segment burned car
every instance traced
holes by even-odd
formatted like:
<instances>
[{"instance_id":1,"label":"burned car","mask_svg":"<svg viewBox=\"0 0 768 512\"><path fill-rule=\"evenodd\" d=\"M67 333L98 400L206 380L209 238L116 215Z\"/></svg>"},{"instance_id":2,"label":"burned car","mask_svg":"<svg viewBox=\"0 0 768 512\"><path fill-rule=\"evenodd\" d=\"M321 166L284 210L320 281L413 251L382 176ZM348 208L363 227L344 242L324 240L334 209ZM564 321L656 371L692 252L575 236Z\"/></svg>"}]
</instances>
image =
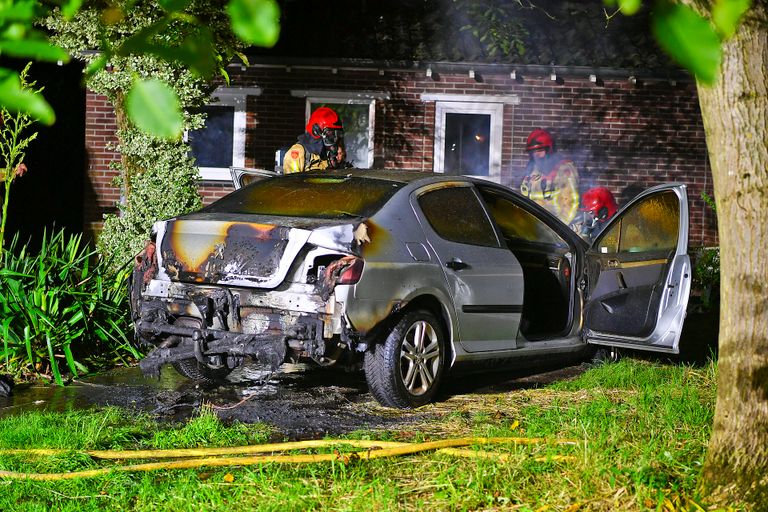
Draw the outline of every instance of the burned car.
<instances>
[{"instance_id":1,"label":"burned car","mask_svg":"<svg viewBox=\"0 0 768 512\"><path fill-rule=\"evenodd\" d=\"M690 261L687 253L688 215L686 186L679 184L660 185L643 192L618 212L590 246L552 214L510 189L479 178L399 171L351 169L261 178L195 213L155 223L152 241L138 257L131 290L132 313L138 339L155 347L139 364L146 373L158 375L161 365L169 363L190 379L219 380L247 358L278 367L285 361L308 360L323 366L361 364L371 393L382 405L405 408L431 402L443 381L454 371L463 368L537 364L555 356L585 354L589 344L677 353L690 287Z\"/></svg>"}]
</instances>

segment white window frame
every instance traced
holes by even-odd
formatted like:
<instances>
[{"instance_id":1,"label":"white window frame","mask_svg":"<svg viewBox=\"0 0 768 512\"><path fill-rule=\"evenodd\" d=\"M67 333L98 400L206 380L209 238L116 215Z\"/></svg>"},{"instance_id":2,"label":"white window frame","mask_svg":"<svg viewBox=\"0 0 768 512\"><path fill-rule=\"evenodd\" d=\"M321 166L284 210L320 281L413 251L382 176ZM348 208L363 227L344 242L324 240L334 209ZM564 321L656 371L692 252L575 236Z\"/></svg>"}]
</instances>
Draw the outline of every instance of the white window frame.
<instances>
[{"instance_id":1,"label":"white window frame","mask_svg":"<svg viewBox=\"0 0 768 512\"><path fill-rule=\"evenodd\" d=\"M311 112L311 105L319 103L353 104L364 105L368 105L368 109L369 120L367 133L368 137L367 160L365 167L369 168L373 167L374 153L375 111L376 100L384 100L389 99L389 94L384 92L372 91L344 91L322 90L291 90L291 95L295 97L301 97L305 98L305 123L308 122Z\"/></svg>"},{"instance_id":2,"label":"white window frame","mask_svg":"<svg viewBox=\"0 0 768 512\"><path fill-rule=\"evenodd\" d=\"M501 178L501 162L504 104L510 104L514 105L519 104L519 97L515 95L504 96L492 95L431 94L425 93L421 95L421 101L435 101L435 130L433 156L433 172L438 173L445 173L444 155L446 120L446 114L450 113L467 114L485 114L490 115L489 156L489 175L483 177L500 184Z\"/></svg>"},{"instance_id":3,"label":"white window frame","mask_svg":"<svg viewBox=\"0 0 768 512\"><path fill-rule=\"evenodd\" d=\"M247 96L260 96L262 91L260 87L218 87L210 97L214 100L207 106L223 106L234 107L232 158L232 167L245 167L246 117ZM232 181L230 167L199 167L200 174L203 181ZM185 132L185 141L188 136Z\"/></svg>"}]
</instances>

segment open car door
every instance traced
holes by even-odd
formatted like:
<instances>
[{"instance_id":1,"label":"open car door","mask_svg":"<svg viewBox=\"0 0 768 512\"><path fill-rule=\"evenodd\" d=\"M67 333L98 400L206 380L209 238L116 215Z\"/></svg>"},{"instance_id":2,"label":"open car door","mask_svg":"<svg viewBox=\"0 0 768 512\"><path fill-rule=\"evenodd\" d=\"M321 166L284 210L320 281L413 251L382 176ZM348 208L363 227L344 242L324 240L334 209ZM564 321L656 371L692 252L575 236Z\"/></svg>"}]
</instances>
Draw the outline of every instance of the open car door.
<instances>
[{"instance_id":1,"label":"open car door","mask_svg":"<svg viewBox=\"0 0 768 512\"><path fill-rule=\"evenodd\" d=\"M690 259L687 253L688 233L688 210L686 186L681 184L667 184L654 187L637 196L613 218L597 237L588 251L585 278L584 336L588 343L674 353L680 352L678 346L690 291L691 275Z\"/></svg>"}]
</instances>

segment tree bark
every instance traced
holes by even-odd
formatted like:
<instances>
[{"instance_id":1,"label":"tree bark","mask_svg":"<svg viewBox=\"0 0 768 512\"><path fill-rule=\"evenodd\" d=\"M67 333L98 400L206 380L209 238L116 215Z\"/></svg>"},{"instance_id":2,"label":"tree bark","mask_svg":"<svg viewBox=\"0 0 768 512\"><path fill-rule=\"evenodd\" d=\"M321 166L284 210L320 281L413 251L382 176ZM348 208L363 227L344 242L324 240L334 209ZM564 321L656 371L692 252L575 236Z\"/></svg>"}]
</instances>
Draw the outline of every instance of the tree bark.
<instances>
[{"instance_id":1,"label":"tree bark","mask_svg":"<svg viewBox=\"0 0 768 512\"><path fill-rule=\"evenodd\" d=\"M768 11L765 0L757 0L734 36L723 44L722 74L714 86L699 85L698 89L714 183L721 254L721 297L717 401L712 435L702 475L702 487L705 493L719 500L734 502L746 501L756 510L768 510L768 75Z\"/></svg>"}]
</instances>

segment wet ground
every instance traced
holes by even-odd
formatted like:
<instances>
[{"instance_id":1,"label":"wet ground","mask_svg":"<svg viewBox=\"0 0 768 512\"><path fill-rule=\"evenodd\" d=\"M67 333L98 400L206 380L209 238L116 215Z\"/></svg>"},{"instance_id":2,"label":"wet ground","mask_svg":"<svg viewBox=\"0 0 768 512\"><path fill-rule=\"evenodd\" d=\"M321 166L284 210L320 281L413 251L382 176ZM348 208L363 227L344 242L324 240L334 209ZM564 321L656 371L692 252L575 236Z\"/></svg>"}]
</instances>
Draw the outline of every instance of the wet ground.
<instances>
[{"instance_id":1,"label":"wet ground","mask_svg":"<svg viewBox=\"0 0 768 512\"><path fill-rule=\"evenodd\" d=\"M118 368L100 375L76 381L66 387L19 384L9 398L0 397L0 417L30 411L60 411L107 406L113 406L150 413L162 420L184 420L194 415L205 402L225 421L263 422L273 425L279 435L295 439L302 439L341 434L359 429L404 428L410 423L428 420L431 413L416 411L395 411L380 407L368 392L363 372L346 372L316 368L310 366L285 364L277 374L270 374L258 365L245 365L228 376L226 383L215 385L196 384L180 376L170 367L164 367L159 379L145 378L137 367ZM492 374L455 379L447 384L443 398L458 394L509 391L540 386L558 380L570 378L584 371L588 365L561 367L552 371L530 375Z\"/></svg>"},{"instance_id":2,"label":"wet ground","mask_svg":"<svg viewBox=\"0 0 768 512\"><path fill-rule=\"evenodd\" d=\"M301 439L343 434L358 429L394 428L407 429L409 423L428 421L432 413L421 411L398 411L379 407L368 391L362 372L347 372L318 368L313 366L285 364L277 374L271 374L258 365L245 365L229 375L225 383L218 385L200 385L181 377L169 366L164 367L159 379L144 378L138 367L120 368L92 377L79 380L65 387L24 384L16 386L10 397L0 397L0 417L30 411L55 411L112 406L150 413L162 420L182 421L194 415L203 404L209 404L224 421L263 422L273 425L278 436ZM573 378L589 368L588 364L568 364L564 362L535 372L506 371L451 378L444 386L442 400L458 395L510 392L542 386L556 381ZM717 315L689 313L681 338L679 356L669 357L655 353L633 353L633 357L650 358L674 363L703 364L716 351Z\"/></svg>"}]
</instances>

